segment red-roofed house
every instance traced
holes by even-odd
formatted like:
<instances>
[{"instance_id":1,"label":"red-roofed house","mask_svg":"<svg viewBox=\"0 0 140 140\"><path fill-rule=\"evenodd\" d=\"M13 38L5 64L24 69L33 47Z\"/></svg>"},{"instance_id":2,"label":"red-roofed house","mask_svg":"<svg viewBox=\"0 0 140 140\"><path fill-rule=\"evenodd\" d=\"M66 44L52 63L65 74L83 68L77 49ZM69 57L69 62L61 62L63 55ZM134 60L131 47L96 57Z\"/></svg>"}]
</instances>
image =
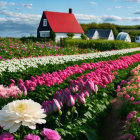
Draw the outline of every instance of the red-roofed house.
<instances>
[{"instance_id":1,"label":"red-roofed house","mask_svg":"<svg viewBox=\"0 0 140 140\"><path fill-rule=\"evenodd\" d=\"M72 9L69 9L69 13L53 12L47 11L43 11L42 17L38 28L37 31L37 37L45 37L49 38L50 36L50 32L52 31L56 33L56 41L60 41L60 38L64 38L67 37L67 33L74 33L74 37L72 38L81 38L81 34L84 33L84 32L80 25L77 21L73 13L72 14Z\"/></svg>"}]
</instances>

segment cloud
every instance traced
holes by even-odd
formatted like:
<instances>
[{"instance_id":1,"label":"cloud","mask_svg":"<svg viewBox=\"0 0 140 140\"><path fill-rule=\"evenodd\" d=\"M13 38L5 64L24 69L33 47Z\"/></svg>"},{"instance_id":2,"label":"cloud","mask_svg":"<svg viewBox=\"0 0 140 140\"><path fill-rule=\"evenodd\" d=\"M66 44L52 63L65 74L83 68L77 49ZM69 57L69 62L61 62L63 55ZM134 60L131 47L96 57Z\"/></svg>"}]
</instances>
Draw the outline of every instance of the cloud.
<instances>
[{"instance_id":1,"label":"cloud","mask_svg":"<svg viewBox=\"0 0 140 140\"><path fill-rule=\"evenodd\" d=\"M0 18L0 36L6 37L4 36L11 37L9 36L14 37L29 36L31 34L35 36L36 36L37 27L38 27L41 17L41 15L26 14L13 12L5 10L4 10L0 12L0 16L1 14L6 16L6 18Z\"/></svg>"},{"instance_id":2,"label":"cloud","mask_svg":"<svg viewBox=\"0 0 140 140\"><path fill-rule=\"evenodd\" d=\"M1 1L0 2L0 9L6 9L7 2Z\"/></svg>"},{"instance_id":3,"label":"cloud","mask_svg":"<svg viewBox=\"0 0 140 140\"><path fill-rule=\"evenodd\" d=\"M126 8L130 9L134 7L128 7L130 6L126 7Z\"/></svg>"},{"instance_id":4,"label":"cloud","mask_svg":"<svg viewBox=\"0 0 140 140\"><path fill-rule=\"evenodd\" d=\"M97 3L93 1L92 1L90 2L89 3L89 4L94 5Z\"/></svg>"},{"instance_id":5,"label":"cloud","mask_svg":"<svg viewBox=\"0 0 140 140\"><path fill-rule=\"evenodd\" d=\"M31 34L36 36L37 27L38 27L41 17L41 15L31 14L24 14L19 12L13 12L6 10L2 10L1 12L0 10L0 15L3 15L7 18L0 18L0 36L6 36L17 37L26 36ZM135 23L136 22L140 22L140 17L126 17L124 18L119 16L109 15L100 16L92 15L79 14L75 14L76 17L78 21L97 22L126 22L130 21Z\"/></svg>"},{"instance_id":6,"label":"cloud","mask_svg":"<svg viewBox=\"0 0 140 140\"><path fill-rule=\"evenodd\" d=\"M36 36L37 26L39 25L30 25L25 23L19 24L18 22L16 23L12 21L8 20L10 21L4 23L4 25L1 21L0 24L0 36L7 37L16 37L29 36L31 34L35 36Z\"/></svg>"},{"instance_id":7,"label":"cloud","mask_svg":"<svg viewBox=\"0 0 140 140\"><path fill-rule=\"evenodd\" d=\"M16 3L10 2L9 3L4 1L0 1L0 8L2 9L6 9L6 7L7 5L12 6L16 5L14 4Z\"/></svg>"},{"instance_id":8,"label":"cloud","mask_svg":"<svg viewBox=\"0 0 140 140\"><path fill-rule=\"evenodd\" d=\"M133 13L135 14L140 14L140 11L136 11L136 12Z\"/></svg>"},{"instance_id":9,"label":"cloud","mask_svg":"<svg viewBox=\"0 0 140 140\"><path fill-rule=\"evenodd\" d=\"M0 18L0 23L6 22L8 20L5 18Z\"/></svg>"},{"instance_id":10,"label":"cloud","mask_svg":"<svg viewBox=\"0 0 140 140\"><path fill-rule=\"evenodd\" d=\"M90 15L80 14L75 14L75 15L77 19L77 20L90 21L97 21L97 22L101 21L100 17L94 15Z\"/></svg>"},{"instance_id":11,"label":"cloud","mask_svg":"<svg viewBox=\"0 0 140 140\"><path fill-rule=\"evenodd\" d=\"M102 21L107 22L117 21L121 21L123 19L121 17L117 16L112 16L104 15L106 16L102 16L100 17Z\"/></svg>"},{"instance_id":12,"label":"cloud","mask_svg":"<svg viewBox=\"0 0 140 140\"><path fill-rule=\"evenodd\" d=\"M41 15L30 14L26 14L13 12L6 10L2 10L1 12L0 10L0 15L3 15L7 18L0 18L0 36L6 36L17 37L26 36L32 34L36 36L37 27L38 27L41 17Z\"/></svg>"},{"instance_id":13,"label":"cloud","mask_svg":"<svg viewBox=\"0 0 140 140\"><path fill-rule=\"evenodd\" d=\"M111 8L107 8L107 11L111 11L112 9Z\"/></svg>"},{"instance_id":14,"label":"cloud","mask_svg":"<svg viewBox=\"0 0 140 140\"><path fill-rule=\"evenodd\" d=\"M4 10L0 12L1 15L5 15L7 18L7 19L16 23L17 22L23 24L21 23L32 24L36 24L40 21L41 15L27 14L13 12L6 10Z\"/></svg>"},{"instance_id":15,"label":"cloud","mask_svg":"<svg viewBox=\"0 0 140 140\"><path fill-rule=\"evenodd\" d=\"M122 6L115 6L116 9L118 9L122 8Z\"/></svg>"},{"instance_id":16,"label":"cloud","mask_svg":"<svg viewBox=\"0 0 140 140\"><path fill-rule=\"evenodd\" d=\"M101 16L89 15L79 14L75 14L75 15L77 19L78 20L83 21L98 22L123 22L127 21L125 22L129 21L134 22L139 21L140 23L140 17L123 17L125 18L122 17L111 15L112 16L108 15Z\"/></svg>"},{"instance_id":17,"label":"cloud","mask_svg":"<svg viewBox=\"0 0 140 140\"><path fill-rule=\"evenodd\" d=\"M126 2L132 2L140 4L140 0L126 0Z\"/></svg>"},{"instance_id":18,"label":"cloud","mask_svg":"<svg viewBox=\"0 0 140 140\"><path fill-rule=\"evenodd\" d=\"M15 3L11 2L9 3L8 4L8 5L13 6L15 6Z\"/></svg>"},{"instance_id":19,"label":"cloud","mask_svg":"<svg viewBox=\"0 0 140 140\"><path fill-rule=\"evenodd\" d=\"M32 4L25 4L23 3L20 5L26 8L31 9L32 8Z\"/></svg>"}]
</instances>

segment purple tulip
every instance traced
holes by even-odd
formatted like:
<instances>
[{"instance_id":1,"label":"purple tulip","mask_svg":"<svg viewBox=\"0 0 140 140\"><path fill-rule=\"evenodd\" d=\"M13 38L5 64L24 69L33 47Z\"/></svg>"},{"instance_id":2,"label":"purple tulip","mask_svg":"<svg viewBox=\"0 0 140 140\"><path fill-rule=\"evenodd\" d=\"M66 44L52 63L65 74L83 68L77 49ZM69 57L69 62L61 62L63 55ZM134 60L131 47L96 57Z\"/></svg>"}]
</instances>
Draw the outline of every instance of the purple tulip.
<instances>
[{"instance_id":1,"label":"purple tulip","mask_svg":"<svg viewBox=\"0 0 140 140\"><path fill-rule=\"evenodd\" d=\"M53 111L56 112L60 110L61 108L61 107L57 99L53 99L52 102Z\"/></svg>"},{"instance_id":2,"label":"purple tulip","mask_svg":"<svg viewBox=\"0 0 140 140\"><path fill-rule=\"evenodd\" d=\"M85 104L86 103L84 95L84 93L79 93L78 97L77 98L79 104Z\"/></svg>"},{"instance_id":3,"label":"purple tulip","mask_svg":"<svg viewBox=\"0 0 140 140\"><path fill-rule=\"evenodd\" d=\"M110 75L108 75L106 76L110 84L111 82L112 84L112 76Z\"/></svg>"},{"instance_id":4,"label":"purple tulip","mask_svg":"<svg viewBox=\"0 0 140 140\"><path fill-rule=\"evenodd\" d=\"M72 84L69 88L73 93L75 93L79 90L79 86L77 85Z\"/></svg>"},{"instance_id":5,"label":"purple tulip","mask_svg":"<svg viewBox=\"0 0 140 140\"><path fill-rule=\"evenodd\" d=\"M18 83L19 84L23 83L22 84L24 83L21 78L20 80L19 78Z\"/></svg>"},{"instance_id":6,"label":"purple tulip","mask_svg":"<svg viewBox=\"0 0 140 140\"><path fill-rule=\"evenodd\" d=\"M71 107L75 105L75 101L72 95L67 95L66 98L67 102L66 100L66 105L70 107Z\"/></svg>"},{"instance_id":7,"label":"purple tulip","mask_svg":"<svg viewBox=\"0 0 140 140\"><path fill-rule=\"evenodd\" d=\"M57 100L62 102L63 104L64 102L64 98L63 91L61 89L60 91L56 91L56 93L54 95L54 99L58 99Z\"/></svg>"},{"instance_id":8,"label":"purple tulip","mask_svg":"<svg viewBox=\"0 0 140 140\"><path fill-rule=\"evenodd\" d=\"M84 83L85 82L89 79L85 76L83 78Z\"/></svg>"},{"instance_id":9,"label":"purple tulip","mask_svg":"<svg viewBox=\"0 0 140 140\"><path fill-rule=\"evenodd\" d=\"M140 118L139 116L136 120L136 122L140 124Z\"/></svg>"},{"instance_id":10,"label":"purple tulip","mask_svg":"<svg viewBox=\"0 0 140 140\"><path fill-rule=\"evenodd\" d=\"M96 84L94 87L94 91L96 94L98 90L98 86Z\"/></svg>"},{"instance_id":11,"label":"purple tulip","mask_svg":"<svg viewBox=\"0 0 140 140\"><path fill-rule=\"evenodd\" d=\"M27 94L27 90L23 83L22 83L18 85L18 88L22 91L24 96L28 95Z\"/></svg>"},{"instance_id":12,"label":"purple tulip","mask_svg":"<svg viewBox=\"0 0 140 140\"><path fill-rule=\"evenodd\" d=\"M53 110L52 101L44 101L42 106L44 109L46 113L52 114L53 112Z\"/></svg>"},{"instance_id":13,"label":"purple tulip","mask_svg":"<svg viewBox=\"0 0 140 140\"><path fill-rule=\"evenodd\" d=\"M10 80L11 83L15 83L15 80L11 79Z\"/></svg>"},{"instance_id":14,"label":"purple tulip","mask_svg":"<svg viewBox=\"0 0 140 140\"><path fill-rule=\"evenodd\" d=\"M36 78L32 76L31 75L31 79L30 77L31 81L36 82Z\"/></svg>"},{"instance_id":15,"label":"purple tulip","mask_svg":"<svg viewBox=\"0 0 140 140\"><path fill-rule=\"evenodd\" d=\"M92 81L88 80L85 85L86 85L86 88L89 93L94 91L94 83Z\"/></svg>"}]
</instances>

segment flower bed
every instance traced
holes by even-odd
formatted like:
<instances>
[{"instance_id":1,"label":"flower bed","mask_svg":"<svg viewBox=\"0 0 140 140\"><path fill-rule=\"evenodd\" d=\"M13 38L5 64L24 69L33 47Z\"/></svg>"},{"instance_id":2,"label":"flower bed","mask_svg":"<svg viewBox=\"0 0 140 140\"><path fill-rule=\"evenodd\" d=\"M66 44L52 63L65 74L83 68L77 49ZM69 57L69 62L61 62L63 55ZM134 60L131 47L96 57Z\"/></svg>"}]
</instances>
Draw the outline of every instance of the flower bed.
<instances>
[{"instance_id":1,"label":"flower bed","mask_svg":"<svg viewBox=\"0 0 140 140\"><path fill-rule=\"evenodd\" d=\"M42 56L56 56L69 55L73 54L77 55L78 54L82 54L89 53L98 52L97 50L93 49L81 49L75 46L73 47L69 47L65 48L54 45L54 43L43 41L45 42L38 42L28 41L23 43L23 42L19 40L9 39L3 39L3 41L0 37L0 61L7 60L15 58L24 58Z\"/></svg>"},{"instance_id":2,"label":"flower bed","mask_svg":"<svg viewBox=\"0 0 140 140\"><path fill-rule=\"evenodd\" d=\"M103 115L104 110L106 109L109 104L109 98L111 98L111 93L114 91L116 83L120 83L120 79L127 77L129 73L130 69L140 62L140 54L136 54L129 57L127 56L123 57L119 60L110 61L106 62L100 62L95 64L90 62L89 70L92 65L97 69L90 71L84 76L77 77L75 80L70 81L71 84L67 86L65 82L62 84L66 87L61 90L57 91L53 97L54 92L50 94L42 91L42 87L38 86L36 90L32 91L28 94L26 93L26 89L24 88L24 84L20 80L18 87L23 92L18 98L19 102L16 98L10 98L0 99L1 111L0 124L4 129L8 131L13 132L14 129L17 132L14 132L12 136L9 134L4 133L0 137L13 137L14 134L14 139L20 140L24 138L29 139L30 137L34 137L43 139L43 138L48 136L47 132L50 133L44 128L49 128L55 130L59 132L58 139L60 139L60 134L63 139L72 139L76 138L79 139L86 138L86 133L87 135L89 129L97 129L97 124L95 123L99 117ZM42 114L41 110L36 113L30 113L27 103L23 103L30 100L31 99L36 103L43 104L44 111L46 112L47 117L45 118L47 124L43 124L45 121L43 121L44 117L40 115ZM19 118L20 114L24 115L24 119ZM9 120L7 123L4 121L6 116ZM1 133L5 132L1 127ZM18 114L14 115L16 110ZM34 119L42 119L36 121ZM12 131L10 127L14 127ZM22 97L22 94L27 95ZM36 123L36 130L34 130ZM53 133L55 131L49 130ZM17 101L19 104L15 104ZM33 109L31 112L34 111L34 106ZM33 119L31 115L34 115ZM10 81L13 83L15 81ZM17 127L22 126L19 128ZM93 93L96 92L96 94Z\"/></svg>"},{"instance_id":3,"label":"flower bed","mask_svg":"<svg viewBox=\"0 0 140 140\"><path fill-rule=\"evenodd\" d=\"M78 55L74 55L58 56L51 56L41 57L33 58L17 59L2 61L0 61L0 75L3 72L7 71L10 72L16 72L26 70L31 67L36 68L38 68L38 65L44 66L50 64L54 64L52 65L59 64L63 64L72 61L72 62L77 61L91 59L99 58L104 57L112 56L117 55L121 55L126 54L132 52L140 51L140 48L131 48L133 49L128 49L113 51L109 51L98 53L84 54Z\"/></svg>"},{"instance_id":4,"label":"flower bed","mask_svg":"<svg viewBox=\"0 0 140 140\"><path fill-rule=\"evenodd\" d=\"M117 89L117 94L119 98L123 101L123 106L121 111L124 112L120 115L125 116L128 114L125 121L123 131L124 135L123 137L124 139L128 139L132 140L139 139L140 137L140 133L139 135L140 129L140 107L139 109L140 102L139 98L140 94L140 65L137 66L137 67L132 70L131 71L132 76L127 80L129 81L124 81L124 79L121 83L121 88L119 85Z\"/></svg>"},{"instance_id":5,"label":"flower bed","mask_svg":"<svg viewBox=\"0 0 140 140\"><path fill-rule=\"evenodd\" d=\"M140 54L136 54L129 57L127 56L123 57L122 56L120 60L116 60L112 61L110 60L106 62L107 61L104 61L96 63L91 63L89 64L83 63L80 68L78 65L74 65L73 67L69 67L66 69L62 71L54 72L51 74L44 74L43 72L42 76L37 76L37 74L34 78L33 75L30 80L25 80L25 82L23 82L20 78L18 81L18 87L23 90L26 91L34 91L37 85L41 86L44 85L49 86L47 87L54 86L56 82L58 85L62 83L67 78L75 73L81 73L84 71L89 69L90 70L95 69L95 72L91 72L86 74L89 78L93 76L94 74L94 82L95 84L99 84L101 87L105 87L106 84L103 83L108 83L106 79L106 75L104 78L102 83L102 79L100 73L104 71L106 71L106 69L108 69L107 74L105 74L109 76L107 79L111 78L112 77L111 76L114 77L114 75L109 75L111 72L112 71L117 71L117 70L126 68L130 65L131 65L135 62L139 61L140 59ZM11 84L8 86L10 87L15 85L15 81L11 79ZM77 78L77 83L80 78L82 81L83 76ZM0 96L4 98L4 94L0 95ZM25 95L28 93L24 92L24 96ZM6 99L7 98L7 94L5 94ZM113 81L111 79L109 80ZM100 76L100 80L99 78ZM98 74L100 75L97 75ZM72 81L71 82L72 84Z\"/></svg>"},{"instance_id":6,"label":"flower bed","mask_svg":"<svg viewBox=\"0 0 140 140\"><path fill-rule=\"evenodd\" d=\"M15 63L15 66L10 64L10 62L8 66L4 61L3 64L0 68L3 70L1 77L0 75L0 84L8 85L10 84L10 80L8 79L14 79L17 83L18 79L22 79L24 81L30 79L28 78L32 76L35 77L36 75L41 76L44 72L44 74L49 73L54 73L54 75L59 72L62 74L63 73L66 71L74 69L75 66L75 70L80 68L82 70L85 66L85 64L88 68L87 67L85 71L82 71L84 74L88 72L90 70L89 66L91 62L107 61L110 60L120 59L121 56L126 56L126 55L130 56L130 55L139 53L139 51L133 51L135 52L113 55L107 57L103 57L99 58L89 59L77 61L76 62L74 61L69 62L62 65L63 64L48 64L44 66L42 65L36 65L36 69L35 66L33 66L28 68L27 64L26 66L23 59L21 66L19 65L21 64L17 65ZM71 76L66 78L67 83L69 80L67 79L71 78L75 78L73 77L81 75L76 72L75 73L71 72L74 74L70 74ZM12 69L17 72L9 72L10 69ZM28 65L33 63L27 63ZM81 74L81 71L80 70L76 70L79 71ZM4 64L6 64L5 66L4 68ZM22 66L23 68L23 69L21 68ZM23 70L24 69L26 70Z\"/></svg>"}]
</instances>

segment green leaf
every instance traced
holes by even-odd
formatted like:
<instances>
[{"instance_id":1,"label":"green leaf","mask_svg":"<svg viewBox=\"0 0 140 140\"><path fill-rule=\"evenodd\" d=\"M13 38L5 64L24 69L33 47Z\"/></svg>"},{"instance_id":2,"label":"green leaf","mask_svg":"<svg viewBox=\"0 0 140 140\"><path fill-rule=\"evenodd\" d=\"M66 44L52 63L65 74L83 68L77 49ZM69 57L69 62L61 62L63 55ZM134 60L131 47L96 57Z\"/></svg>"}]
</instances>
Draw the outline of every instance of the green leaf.
<instances>
[{"instance_id":1,"label":"green leaf","mask_svg":"<svg viewBox=\"0 0 140 140\"><path fill-rule=\"evenodd\" d=\"M93 130L89 129L91 130L86 130L86 136L88 140L97 140L97 138L98 138L96 133L95 130Z\"/></svg>"}]
</instances>

